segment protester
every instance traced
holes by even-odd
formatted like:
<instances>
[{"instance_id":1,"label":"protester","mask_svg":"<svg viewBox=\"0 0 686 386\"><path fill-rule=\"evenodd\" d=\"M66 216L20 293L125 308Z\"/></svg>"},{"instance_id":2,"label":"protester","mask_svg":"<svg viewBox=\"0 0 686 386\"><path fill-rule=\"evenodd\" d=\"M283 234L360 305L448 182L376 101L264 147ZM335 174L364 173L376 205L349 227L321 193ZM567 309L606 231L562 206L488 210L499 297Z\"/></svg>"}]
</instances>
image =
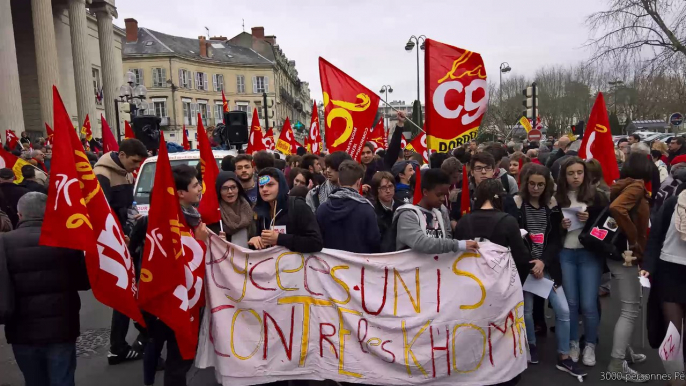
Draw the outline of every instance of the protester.
<instances>
[{"instance_id":1,"label":"protester","mask_svg":"<svg viewBox=\"0 0 686 386\"><path fill-rule=\"evenodd\" d=\"M610 199L610 188L605 181L602 166L597 159L591 159L586 162L587 171L591 180L591 185L599 192L605 195L608 200Z\"/></svg>"},{"instance_id":2,"label":"protester","mask_svg":"<svg viewBox=\"0 0 686 386\"><path fill-rule=\"evenodd\" d=\"M289 192L289 196L295 197L299 197L305 200L309 191L306 186L300 185L297 186L294 186Z\"/></svg>"},{"instance_id":3,"label":"protester","mask_svg":"<svg viewBox=\"0 0 686 386\"><path fill-rule=\"evenodd\" d=\"M16 230L0 235L0 261L5 261L13 288L14 310L5 327L5 336L13 351L16 362L23 375L26 386L61 385L75 385L76 355L76 341L80 334L80 312L81 304L78 292L90 289L83 251L43 246L39 242L48 196L37 192L29 192L19 200L17 209L20 220Z\"/></svg>"},{"instance_id":4,"label":"protester","mask_svg":"<svg viewBox=\"0 0 686 386\"><path fill-rule=\"evenodd\" d=\"M297 186L304 186L305 188L309 188L313 186L311 173L307 170L300 168L292 168L289 174L288 179L288 184L290 189L291 189Z\"/></svg>"},{"instance_id":5,"label":"protester","mask_svg":"<svg viewBox=\"0 0 686 386\"><path fill-rule=\"evenodd\" d=\"M669 170L669 164L670 162L668 158L669 152L667 143L660 141L654 141L652 145L651 146L651 150L656 150L660 151L661 155L660 159L662 160Z\"/></svg>"},{"instance_id":6,"label":"protester","mask_svg":"<svg viewBox=\"0 0 686 386\"><path fill-rule=\"evenodd\" d=\"M557 159L550 168L552 175L555 180L559 177L561 165L569 158L577 157L579 149L580 149L582 141L578 140L569 144L564 155Z\"/></svg>"},{"instance_id":7,"label":"protester","mask_svg":"<svg viewBox=\"0 0 686 386\"><path fill-rule=\"evenodd\" d=\"M221 225L218 223L208 225L208 228L228 241L239 246L246 248L248 247L248 240L253 237L256 233L253 220L253 214L252 205L248 196L243 187L239 178L232 172L220 172L217 177L215 186L219 200L219 207L221 215Z\"/></svg>"},{"instance_id":8,"label":"protester","mask_svg":"<svg viewBox=\"0 0 686 386\"><path fill-rule=\"evenodd\" d=\"M613 347L611 354L612 358L607 370L619 374L622 379L629 380L639 378L640 374L629 367L628 363L640 363L646 361L646 356L641 354L635 354L630 346L636 320L640 311L641 287L636 274L636 266L641 263L647 241L648 229L650 217L649 194L645 186L652 178L652 162L644 155L637 152L632 152L621 170L620 179L614 183L611 189L611 203L609 209L610 213L627 239L628 244L621 250L630 250L636 259L631 265L625 266L623 261L608 259L607 263L612 273L612 286L617 294L620 305L620 315L614 329Z\"/></svg>"},{"instance_id":9,"label":"protester","mask_svg":"<svg viewBox=\"0 0 686 386\"><path fill-rule=\"evenodd\" d=\"M28 138L28 134L26 131L22 131L20 135L20 144L25 145L31 145L31 141L29 137Z\"/></svg>"},{"instance_id":10,"label":"protester","mask_svg":"<svg viewBox=\"0 0 686 386\"><path fill-rule=\"evenodd\" d=\"M391 172L394 177L396 182L395 191L395 200L405 203L411 203L413 195L413 191L411 188L411 179L415 172L415 167L411 161L399 161L394 164L391 170Z\"/></svg>"},{"instance_id":11,"label":"protester","mask_svg":"<svg viewBox=\"0 0 686 386\"><path fill-rule=\"evenodd\" d=\"M519 185L520 179L519 181L519 176L521 168L526 164L530 162L530 159L522 153L515 153L509 158L509 163L508 172L515 180Z\"/></svg>"},{"instance_id":12,"label":"protester","mask_svg":"<svg viewBox=\"0 0 686 386\"><path fill-rule=\"evenodd\" d=\"M282 172L274 168L266 168L259 173L260 194L254 209L256 216L256 236L249 240L249 245L257 250L277 245L285 247L294 252L309 253L321 251L323 243L318 225L312 209L308 210L308 204L298 197L289 197L287 182ZM336 182L338 182L338 170L336 172Z\"/></svg>"},{"instance_id":13,"label":"protester","mask_svg":"<svg viewBox=\"0 0 686 386\"><path fill-rule=\"evenodd\" d=\"M45 158L44 163L46 168L49 174L52 158L52 148L53 147L45 145L43 149L44 155L45 153Z\"/></svg>"},{"instance_id":14,"label":"protester","mask_svg":"<svg viewBox=\"0 0 686 386\"><path fill-rule=\"evenodd\" d=\"M378 172L373 176L371 183L371 188L370 192L374 200L374 206L377 219L377 223L382 239L383 239L391 227L395 211L399 207L404 204L394 199L395 189L394 179L391 173L387 172Z\"/></svg>"},{"instance_id":15,"label":"protester","mask_svg":"<svg viewBox=\"0 0 686 386\"><path fill-rule=\"evenodd\" d=\"M307 170L312 174L322 174L322 168L319 159L320 158L313 154L307 154L303 156L301 168Z\"/></svg>"},{"instance_id":16,"label":"protester","mask_svg":"<svg viewBox=\"0 0 686 386\"><path fill-rule=\"evenodd\" d=\"M367 199L361 196L359 192L365 172L363 166L354 161L350 160L342 162L339 168L339 178L340 188L336 189L329 197L329 199L318 208L316 213L317 221L320 227L325 248L337 249L357 253L379 253L381 237L374 207Z\"/></svg>"},{"instance_id":17,"label":"protester","mask_svg":"<svg viewBox=\"0 0 686 386\"><path fill-rule=\"evenodd\" d=\"M111 152L101 158L95 165L93 171L112 210L115 214L124 230L124 234L128 235L131 231L128 220L128 210L132 207L134 199L133 189L135 180L132 173L138 169L147 156L147 150L144 144L137 139L127 139L121 142L118 152ZM129 317L113 309L110 337L110 351L108 355L108 364L115 365L126 361L141 359L144 346L141 335L131 347L126 341L129 325Z\"/></svg>"},{"instance_id":18,"label":"protester","mask_svg":"<svg viewBox=\"0 0 686 386\"><path fill-rule=\"evenodd\" d=\"M506 156L506 152L501 145L495 144L486 147L485 151L490 153L494 158L496 167L492 178L499 178L505 190L508 194L513 195L517 194L519 190L517 180L513 176L509 175L505 169L501 167L497 167L505 156Z\"/></svg>"},{"instance_id":19,"label":"protester","mask_svg":"<svg viewBox=\"0 0 686 386\"><path fill-rule=\"evenodd\" d=\"M651 158L653 162L657 168L659 172L660 180L661 185L667 178L669 174L667 165L662 161L663 154L658 150L651 150Z\"/></svg>"},{"instance_id":20,"label":"protester","mask_svg":"<svg viewBox=\"0 0 686 386\"><path fill-rule=\"evenodd\" d=\"M459 192L459 188L462 178L462 172L463 166L460 161L455 158L451 156L443 161L441 167L440 167L445 173L449 175L451 185L449 194L444 204L450 213L452 209L452 205L457 199Z\"/></svg>"},{"instance_id":21,"label":"protester","mask_svg":"<svg viewBox=\"0 0 686 386\"><path fill-rule=\"evenodd\" d=\"M253 156L246 154L236 155L234 159L234 163L236 174L239 178L242 186L252 205L256 204L258 193L258 188L253 167Z\"/></svg>"},{"instance_id":22,"label":"protester","mask_svg":"<svg viewBox=\"0 0 686 386\"><path fill-rule=\"evenodd\" d=\"M568 231L563 232L563 248L560 254L560 260L563 276L563 285L569 306L570 314L570 356L574 362L578 362L580 355L578 324L579 313L583 314L586 343L583 353L583 365L592 366L596 365L595 350L599 322L598 293L604 262L604 256L598 256L592 251L585 249L579 240L582 228L569 230L572 224L571 219L565 218L562 223L563 228ZM569 157L562 163L557 181L557 189L555 198L561 208L573 208L576 213L577 220L582 224L591 223L597 218L608 203L605 197L592 186L585 162L577 157Z\"/></svg>"},{"instance_id":23,"label":"protester","mask_svg":"<svg viewBox=\"0 0 686 386\"><path fill-rule=\"evenodd\" d=\"M557 150L552 152L545 166L549 168L552 172L552 167L555 161L563 157L566 153L572 141L566 136L562 137L555 143L554 148L557 148Z\"/></svg>"},{"instance_id":24,"label":"protester","mask_svg":"<svg viewBox=\"0 0 686 386\"><path fill-rule=\"evenodd\" d=\"M339 151L326 156L325 160L327 179L325 183L311 190L308 194L306 201L311 208L312 212L316 212L317 208L327 200L329 196L335 189L339 187L339 175L338 170L342 162L352 159L349 154Z\"/></svg>"},{"instance_id":25,"label":"protester","mask_svg":"<svg viewBox=\"0 0 686 386\"><path fill-rule=\"evenodd\" d=\"M470 240L453 240L449 214L443 203L450 187L450 177L440 169L427 169L421 177L422 198L417 205L406 204L396 210L393 222L397 225L395 250L409 249L422 254L435 254L465 251L475 251L478 247L478 242Z\"/></svg>"},{"instance_id":26,"label":"protester","mask_svg":"<svg viewBox=\"0 0 686 386\"><path fill-rule=\"evenodd\" d=\"M4 199L2 200L5 206L6 207L1 208L6 213L10 220L13 228L16 228L19 219L17 211L17 205L20 198L30 191L29 190L14 183L15 179L15 175L12 169L4 168L0 170L0 191Z\"/></svg>"},{"instance_id":27,"label":"protester","mask_svg":"<svg viewBox=\"0 0 686 386\"><path fill-rule=\"evenodd\" d=\"M275 156L279 155L276 153L273 155L266 151L258 151L252 155L255 169L254 173L257 174L262 170L269 167L275 167Z\"/></svg>"},{"instance_id":28,"label":"protester","mask_svg":"<svg viewBox=\"0 0 686 386\"><path fill-rule=\"evenodd\" d=\"M671 164L670 173L668 177L662 185L656 195L654 204L652 209L654 214L657 212L667 199L675 195L677 190L682 184L686 183L686 155L685 155L674 158Z\"/></svg>"},{"instance_id":29,"label":"protester","mask_svg":"<svg viewBox=\"0 0 686 386\"><path fill-rule=\"evenodd\" d=\"M388 148L383 157L384 158L375 159L373 151L374 152L375 145L371 142L367 142L362 149L361 158L361 163L365 169L365 175L363 181L363 185L367 185L368 188L375 173L381 171L390 171L397 160L401 152L402 129L406 119L404 112L398 112L398 122L392 136L389 140Z\"/></svg>"},{"instance_id":30,"label":"protester","mask_svg":"<svg viewBox=\"0 0 686 386\"><path fill-rule=\"evenodd\" d=\"M627 138L622 138L617 142L617 146L619 149L627 158L631 151L631 144Z\"/></svg>"},{"instance_id":31,"label":"protester","mask_svg":"<svg viewBox=\"0 0 686 386\"><path fill-rule=\"evenodd\" d=\"M221 170L224 171L231 172L235 172L235 165L234 163L235 157L231 155L228 155L223 158L221 162Z\"/></svg>"},{"instance_id":32,"label":"protester","mask_svg":"<svg viewBox=\"0 0 686 386\"><path fill-rule=\"evenodd\" d=\"M547 298L555 313L555 333L557 341L557 368L574 376L582 376L587 375L570 359L569 316L569 306L564 292L562 288L562 273L559 258L559 253L562 248L561 225L563 217L561 211L553 197L555 187L549 171L546 167L536 164L528 164L522 169L520 194L514 199L519 209L518 223L520 228L529 232L524 238L531 252L532 275L539 279L543 277L553 280L554 286ZM534 329L534 293L524 292L524 313L531 363L535 364L539 362L539 357Z\"/></svg>"},{"instance_id":33,"label":"protester","mask_svg":"<svg viewBox=\"0 0 686 386\"><path fill-rule=\"evenodd\" d=\"M642 142L641 141L641 137L638 134L634 133L628 136L628 143L631 145Z\"/></svg>"},{"instance_id":34,"label":"protester","mask_svg":"<svg viewBox=\"0 0 686 386\"><path fill-rule=\"evenodd\" d=\"M48 170L45 165L45 154L39 149L35 150L31 153L31 158L36 161L37 165L38 168L47 175L48 171Z\"/></svg>"},{"instance_id":35,"label":"protester","mask_svg":"<svg viewBox=\"0 0 686 386\"><path fill-rule=\"evenodd\" d=\"M29 165L24 165L21 169L23 180L19 185L25 188L30 191L44 193L42 194L47 194L47 190L45 186L37 181L36 175L37 171L36 167Z\"/></svg>"}]
</instances>

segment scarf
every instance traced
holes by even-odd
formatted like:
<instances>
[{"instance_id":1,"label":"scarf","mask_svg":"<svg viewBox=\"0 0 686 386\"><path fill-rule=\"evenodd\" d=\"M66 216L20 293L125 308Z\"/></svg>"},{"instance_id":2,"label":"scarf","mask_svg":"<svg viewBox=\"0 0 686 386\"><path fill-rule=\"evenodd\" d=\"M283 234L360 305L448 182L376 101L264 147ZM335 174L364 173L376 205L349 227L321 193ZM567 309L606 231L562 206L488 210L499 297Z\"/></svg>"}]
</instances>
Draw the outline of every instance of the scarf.
<instances>
[{"instance_id":1,"label":"scarf","mask_svg":"<svg viewBox=\"0 0 686 386\"><path fill-rule=\"evenodd\" d=\"M242 229L247 228L251 225L253 218L253 210L249 203L239 197L234 204L230 204L220 199L221 219L224 231L227 235L232 235Z\"/></svg>"},{"instance_id":2,"label":"scarf","mask_svg":"<svg viewBox=\"0 0 686 386\"><path fill-rule=\"evenodd\" d=\"M368 204L372 206L371 202L366 199L353 189L349 188L340 188L332 193L329 197L329 199L334 198L344 199L348 199L364 204Z\"/></svg>"},{"instance_id":3,"label":"scarf","mask_svg":"<svg viewBox=\"0 0 686 386\"><path fill-rule=\"evenodd\" d=\"M682 241L686 241L686 190L679 194L677 203L675 211L675 227L680 236Z\"/></svg>"},{"instance_id":4,"label":"scarf","mask_svg":"<svg viewBox=\"0 0 686 386\"><path fill-rule=\"evenodd\" d=\"M183 206L181 206L183 214L187 223L191 228L195 228L200 224L201 220L200 214L199 213L197 209L193 206L191 206L187 208Z\"/></svg>"}]
</instances>

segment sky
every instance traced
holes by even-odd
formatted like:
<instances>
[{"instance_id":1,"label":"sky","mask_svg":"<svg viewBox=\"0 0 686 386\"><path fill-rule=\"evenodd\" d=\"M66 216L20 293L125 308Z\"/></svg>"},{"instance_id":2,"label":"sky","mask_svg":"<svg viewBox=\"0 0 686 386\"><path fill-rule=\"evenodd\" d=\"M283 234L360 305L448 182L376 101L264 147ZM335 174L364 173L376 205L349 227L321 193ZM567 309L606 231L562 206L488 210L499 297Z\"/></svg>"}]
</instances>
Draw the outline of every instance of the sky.
<instances>
[{"instance_id":1,"label":"sky","mask_svg":"<svg viewBox=\"0 0 686 386\"><path fill-rule=\"evenodd\" d=\"M387 100L402 100L411 105L417 94L417 51L406 52L404 48L411 35L423 35L438 41L480 53L484 59L489 80L499 82L499 65L506 61L512 69L503 79L512 74L530 76L540 67L555 65L571 65L588 58L590 51L585 47L589 34L585 21L587 16L606 7L606 2L601 0L521 0L517 1L495 0L423 0L419 1L397 0L352 0L342 1L320 0L258 0L241 2L226 0L116 0L119 17L114 23L123 28L125 18L135 18L140 26L177 36L194 37L207 34L205 27L209 28L211 36L233 37L243 31L243 22L248 33L252 27L261 26L265 28L265 35L275 35L277 43L290 60L295 60L300 79L310 83L311 98L321 102L322 98L318 69L318 56L323 57L378 94L383 84L394 88ZM424 54L420 51L420 100L424 101L423 74Z\"/></svg>"}]
</instances>

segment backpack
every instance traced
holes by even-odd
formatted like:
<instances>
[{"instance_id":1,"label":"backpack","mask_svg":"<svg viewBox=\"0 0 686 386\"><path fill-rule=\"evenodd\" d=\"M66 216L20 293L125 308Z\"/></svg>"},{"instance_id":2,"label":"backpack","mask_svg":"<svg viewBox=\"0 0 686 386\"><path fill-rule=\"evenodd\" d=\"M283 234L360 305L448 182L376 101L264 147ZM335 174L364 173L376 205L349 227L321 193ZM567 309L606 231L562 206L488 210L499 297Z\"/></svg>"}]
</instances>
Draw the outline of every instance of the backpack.
<instances>
[{"instance_id":1,"label":"backpack","mask_svg":"<svg viewBox=\"0 0 686 386\"><path fill-rule=\"evenodd\" d=\"M500 177L502 185L503 185L504 189L507 194L510 194L510 188L508 174L506 173Z\"/></svg>"},{"instance_id":2,"label":"backpack","mask_svg":"<svg viewBox=\"0 0 686 386\"><path fill-rule=\"evenodd\" d=\"M407 204L397 208L391 226L383 236L382 234L382 239L380 249L381 254L382 253L396 252L397 229L397 225L401 210L402 211L406 211L410 210L415 212L418 217L422 231L426 233L426 220L421 211L415 205ZM445 226L443 216L440 210L434 209L432 212L436 218L443 233L445 236Z\"/></svg>"},{"instance_id":3,"label":"backpack","mask_svg":"<svg viewBox=\"0 0 686 386\"><path fill-rule=\"evenodd\" d=\"M0 325L7 324L10 320L14 312L15 304L14 290L7 266L6 254L4 250L4 235L0 234Z\"/></svg>"},{"instance_id":4,"label":"backpack","mask_svg":"<svg viewBox=\"0 0 686 386\"><path fill-rule=\"evenodd\" d=\"M609 208L609 203L600 213L593 222L587 222L578 238L581 244L587 249L611 260L620 261L624 261L622 253L629 248L627 238L613 218ZM629 216L633 219L638 209L641 197L629 212Z\"/></svg>"}]
</instances>

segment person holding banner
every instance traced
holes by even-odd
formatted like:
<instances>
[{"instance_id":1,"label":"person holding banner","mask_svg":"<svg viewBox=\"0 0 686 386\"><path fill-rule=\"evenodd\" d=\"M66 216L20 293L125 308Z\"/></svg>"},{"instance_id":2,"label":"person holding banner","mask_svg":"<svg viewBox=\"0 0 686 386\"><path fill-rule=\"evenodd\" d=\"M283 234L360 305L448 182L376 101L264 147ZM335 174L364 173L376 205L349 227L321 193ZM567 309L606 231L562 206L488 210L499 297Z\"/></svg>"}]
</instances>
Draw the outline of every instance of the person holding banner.
<instances>
[{"instance_id":1,"label":"person holding banner","mask_svg":"<svg viewBox=\"0 0 686 386\"><path fill-rule=\"evenodd\" d=\"M208 228L230 242L242 247L247 248L249 239L256 234L253 219L253 212L249 196L244 189L238 176L232 172L220 172L217 177L215 185L219 199L219 209L221 213L221 225L219 222L208 225Z\"/></svg>"},{"instance_id":2,"label":"person holding banner","mask_svg":"<svg viewBox=\"0 0 686 386\"><path fill-rule=\"evenodd\" d=\"M347 160L352 160L352 157L348 154L342 151L338 151L326 156L325 159L326 173L327 179L324 184L318 186L310 191L306 199L307 204L310 206L312 213L316 212L317 208L326 201L332 192L339 187L338 170L342 163Z\"/></svg>"}]
</instances>

